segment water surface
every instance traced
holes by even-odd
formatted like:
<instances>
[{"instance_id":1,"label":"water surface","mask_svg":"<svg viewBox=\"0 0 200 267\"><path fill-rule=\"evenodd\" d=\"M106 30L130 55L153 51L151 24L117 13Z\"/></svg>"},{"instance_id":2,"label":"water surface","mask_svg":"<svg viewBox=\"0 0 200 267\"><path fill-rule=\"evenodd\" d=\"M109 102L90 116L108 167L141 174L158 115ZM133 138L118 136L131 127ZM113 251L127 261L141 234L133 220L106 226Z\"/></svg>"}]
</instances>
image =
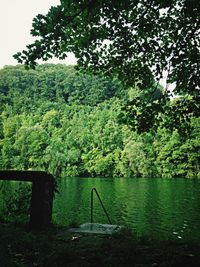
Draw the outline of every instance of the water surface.
<instances>
[{"instance_id":1,"label":"water surface","mask_svg":"<svg viewBox=\"0 0 200 267\"><path fill-rule=\"evenodd\" d=\"M180 179L131 179L117 178L113 179L95 178L65 178L60 181L59 188L60 193L56 195L54 202L53 215L53 221L58 224L67 225L74 222L81 223L90 222L90 194L92 187L96 188L101 197L113 224L117 224L129 226L134 232L138 236L152 237L158 239L169 239L200 240L200 181L196 180ZM103 223L109 223L95 195L94 197L94 222Z\"/></svg>"}]
</instances>

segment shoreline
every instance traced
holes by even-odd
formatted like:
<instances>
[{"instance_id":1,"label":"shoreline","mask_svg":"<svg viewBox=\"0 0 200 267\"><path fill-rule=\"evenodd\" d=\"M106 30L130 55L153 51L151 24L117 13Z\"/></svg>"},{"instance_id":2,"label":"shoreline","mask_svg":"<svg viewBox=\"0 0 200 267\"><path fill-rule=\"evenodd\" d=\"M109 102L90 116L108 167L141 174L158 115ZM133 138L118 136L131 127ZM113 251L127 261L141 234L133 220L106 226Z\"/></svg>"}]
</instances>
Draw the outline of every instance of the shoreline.
<instances>
[{"instance_id":1,"label":"shoreline","mask_svg":"<svg viewBox=\"0 0 200 267\"><path fill-rule=\"evenodd\" d=\"M67 231L66 227L56 226L40 232L29 232L25 226L17 226L6 224L0 224L0 234L1 238L0 245L0 266L7 267L18 266L22 267L37 266L41 267L84 266L128 266L145 267L150 266L159 267L175 267L177 266L200 267L200 256L199 254L200 246L199 242L171 241L160 241L140 239L134 237L130 230L126 229L116 234L107 236L103 235L98 235L71 233Z\"/></svg>"}]
</instances>

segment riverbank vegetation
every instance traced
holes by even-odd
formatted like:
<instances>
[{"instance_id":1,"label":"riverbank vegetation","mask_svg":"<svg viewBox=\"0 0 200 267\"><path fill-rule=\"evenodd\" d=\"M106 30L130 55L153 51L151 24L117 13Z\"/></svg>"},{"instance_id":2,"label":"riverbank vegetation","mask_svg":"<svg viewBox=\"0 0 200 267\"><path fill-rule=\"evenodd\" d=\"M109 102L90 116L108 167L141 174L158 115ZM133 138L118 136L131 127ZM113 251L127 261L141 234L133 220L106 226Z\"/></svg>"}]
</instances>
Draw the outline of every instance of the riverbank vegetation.
<instances>
[{"instance_id":1,"label":"riverbank vegetation","mask_svg":"<svg viewBox=\"0 0 200 267\"><path fill-rule=\"evenodd\" d=\"M0 169L45 170L58 177L62 176L145 177L164 177L171 178L175 177L200 178L200 170L199 166L200 158L200 118L195 116L185 121L174 123L176 117L159 111L157 104L164 90L159 86L152 83L152 87L141 91L139 86L131 87L125 87L116 79L110 79L103 76L85 74L77 72L72 66L44 64L39 66L34 70L25 70L23 66L7 66L0 70ZM168 108L172 109L183 101L190 101L189 96L172 98L168 100ZM145 117L141 106L134 104L142 101L145 105ZM155 114L148 110L149 105L155 107ZM129 103L131 103L131 110L129 110ZM176 118L181 118L178 113ZM192 114L189 109L188 113Z\"/></svg>"}]
</instances>

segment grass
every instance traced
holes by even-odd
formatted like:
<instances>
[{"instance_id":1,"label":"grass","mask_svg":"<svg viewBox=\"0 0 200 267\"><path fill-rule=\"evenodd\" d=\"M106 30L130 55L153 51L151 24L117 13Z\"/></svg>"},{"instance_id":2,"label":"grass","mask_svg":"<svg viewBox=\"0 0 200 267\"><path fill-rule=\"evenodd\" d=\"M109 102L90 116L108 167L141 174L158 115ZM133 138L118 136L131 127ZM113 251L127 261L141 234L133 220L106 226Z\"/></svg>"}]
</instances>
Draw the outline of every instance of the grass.
<instances>
[{"instance_id":1,"label":"grass","mask_svg":"<svg viewBox=\"0 0 200 267\"><path fill-rule=\"evenodd\" d=\"M83 267L89 266L94 267L102 266L107 267L111 266L116 267L120 266L129 267L151 267L200 267L200 257L199 253L200 245L196 243L177 242L167 241L157 241L135 238L130 230L125 229L119 233L112 236L77 234L69 233L65 228L59 227L55 227L39 233L30 232L24 227L5 224L0 224L0 234L1 238L0 245L0 267L32 267L36 266L43 267L74 267L78 266Z\"/></svg>"}]
</instances>

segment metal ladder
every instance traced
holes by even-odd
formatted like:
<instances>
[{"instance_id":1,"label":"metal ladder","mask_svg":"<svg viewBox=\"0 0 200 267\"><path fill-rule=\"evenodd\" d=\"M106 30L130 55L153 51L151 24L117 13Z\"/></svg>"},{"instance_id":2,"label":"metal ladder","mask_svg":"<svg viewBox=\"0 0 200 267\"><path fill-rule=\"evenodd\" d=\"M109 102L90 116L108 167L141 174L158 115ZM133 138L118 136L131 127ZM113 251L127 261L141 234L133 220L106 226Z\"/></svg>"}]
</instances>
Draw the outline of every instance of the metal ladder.
<instances>
[{"instance_id":1,"label":"metal ladder","mask_svg":"<svg viewBox=\"0 0 200 267\"><path fill-rule=\"evenodd\" d=\"M95 192L103 209L104 212L110 224L112 224L111 219L110 219L108 214L102 201L99 194L96 189L97 188L92 188L91 193L91 223L93 223L93 212L94 200L93 202L94 192Z\"/></svg>"}]
</instances>

